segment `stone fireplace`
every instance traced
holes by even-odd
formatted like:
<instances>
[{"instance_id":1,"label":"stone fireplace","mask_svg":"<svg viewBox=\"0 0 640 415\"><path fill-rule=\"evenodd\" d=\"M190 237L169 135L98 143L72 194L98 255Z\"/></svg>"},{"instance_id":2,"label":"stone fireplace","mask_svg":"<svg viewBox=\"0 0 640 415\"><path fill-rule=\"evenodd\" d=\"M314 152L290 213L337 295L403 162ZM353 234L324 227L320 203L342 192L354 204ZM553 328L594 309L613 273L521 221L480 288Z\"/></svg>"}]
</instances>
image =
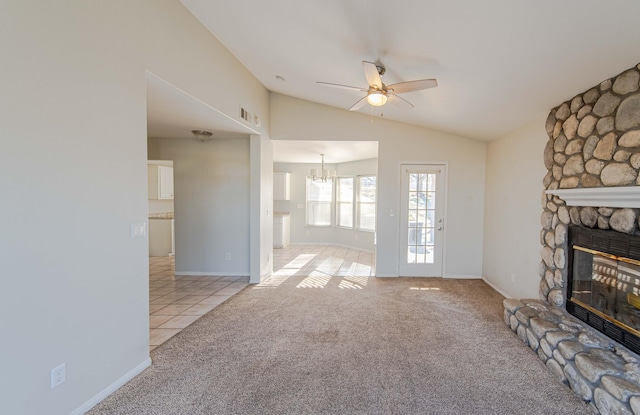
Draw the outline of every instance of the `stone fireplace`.
<instances>
[{"instance_id":1,"label":"stone fireplace","mask_svg":"<svg viewBox=\"0 0 640 415\"><path fill-rule=\"evenodd\" d=\"M630 307L629 314L640 313L640 292L614 294L609 293L618 282L606 278L622 273L626 285L635 284L635 265L626 265L640 257L596 251L596 264L586 256L582 257L587 264L578 267L590 267L590 279L606 281L607 287L587 283L585 275L576 277L583 280L577 285L569 286L569 269L574 263L574 243L569 243L570 234L582 234L592 230L600 235L629 236L633 240L640 240L639 216L640 200L640 64L552 109L546 121L546 130L549 137L544 153L544 163L548 171L543 180L545 190L542 195L540 285L539 300L505 300L505 322L540 358L557 377L602 414L640 414L640 356L619 342L622 338L615 335L623 324L616 322L613 307ZM583 312L586 297L598 297L594 308L588 303L586 308L595 315L590 326L580 320L588 321ZM619 299L621 306L609 304L615 297ZM591 327L599 325L608 327L597 332ZM632 329L627 336L633 343L635 334ZM581 318L576 318L568 313L568 309ZM599 323L598 318L604 319L606 323Z\"/></svg>"}]
</instances>

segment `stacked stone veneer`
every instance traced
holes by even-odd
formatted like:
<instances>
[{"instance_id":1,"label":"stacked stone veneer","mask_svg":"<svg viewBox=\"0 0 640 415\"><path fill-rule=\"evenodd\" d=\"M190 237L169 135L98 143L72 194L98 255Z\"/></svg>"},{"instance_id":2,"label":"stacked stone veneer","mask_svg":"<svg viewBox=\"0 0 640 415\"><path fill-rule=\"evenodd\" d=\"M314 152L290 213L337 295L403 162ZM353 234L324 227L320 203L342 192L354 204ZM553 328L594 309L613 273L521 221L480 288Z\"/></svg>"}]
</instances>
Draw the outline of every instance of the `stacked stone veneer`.
<instances>
[{"instance_id":1,"label":"stacked stone veneer","mask_svg":"<svg viewBox=\"0 0 640 415\"><path fill-rule=\"evenodd\" d=\"M522 300L506 299L504 303L504 322L515 331L520 339L532 349L560 381L570 386L574 392L601 414L632 415L640 415L640 364L637 356L607 337L586 326L563 309L551 306L539 300Z\"/></svg>"},{"instance_id":2,"label":"stacked stone veneer","mask_svg":"<svg viewBox=\"0 0 640 415\"><path fill-rule=\"evenodd\" d=\"M616 186L632 186L640 184L639 170L640 164L640 64L558 106L551 111L546 122L546 130L549 136L544 152L544 162L548 172L542 181L546 190ZM607 207L567 207L561 198L544 192L542 196L543 212L541 218L542 229L541 236L540 292L540 298L560 308L566 301L567 261L567 232L569 224L585 226L592 228L609 229L632 234L639 233L637 220L638 212L634 209L615 209Z\"/></svg>"},{"instance_id":3,"label":"stacked stone veneer","mask_svg":"<svg viewBox=\"0 0 640 415\"><path fill-rule=\"evenodd\" d=\"M638 209L618 209L607 206L591 207L566 206L565 202L557 196L547 194L546 190L640 185L640 64L613 78L609 79L553 109L547 118L546 128L549 138L544 151L544 163L548 171L543 180L545 191L542 195L541 236L541 253L539 295L541 300L505 300L505 323L516 332L522 341L534 350L556 376L571 387L581 398L592 403L594 408L602 414L640 414L640 357L571 316L565 311L567 283L568 228L571 224L590 228L607 229L630 234L640 234L638 222Z\"/></svg>"}]
</instances>

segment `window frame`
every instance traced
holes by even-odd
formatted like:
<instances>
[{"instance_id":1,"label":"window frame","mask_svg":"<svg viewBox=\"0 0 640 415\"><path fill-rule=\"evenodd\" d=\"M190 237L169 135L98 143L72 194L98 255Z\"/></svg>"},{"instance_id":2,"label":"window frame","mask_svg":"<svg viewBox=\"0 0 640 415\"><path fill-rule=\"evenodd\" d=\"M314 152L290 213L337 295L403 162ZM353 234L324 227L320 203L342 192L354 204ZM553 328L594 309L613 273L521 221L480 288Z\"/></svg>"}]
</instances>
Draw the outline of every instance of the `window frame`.
<instances>
[{"instance_id":1,"label":"window frame","mask_svg":"<svg viewBox=\"0 0 640 415\"><path fill-rule=\"evenodd\" d=\"M335 195L335 185L332 179L330 179L322 183L330 183L331 187L330 197L330 201L316 200L309 201L309 187L310 183L321 181L317 179L315 180L310 176L306 176L305 183L305 226L307 227L326 228L334 226ZM329 204L328 224L322 224L310 223L310 204Z\"/></svg>"},{"instance_id":2,"label":"window frame","mask_svg":"<svg viewBox=\"0 0 640 415\"><path fill-rule=\"evenodd\" d=\"M355 208L356 178L353 176L341 176L336 178L335 195L335 226L338 228L345 229L354 230L356 225ZM348 202L344 202L340 201L340 180L350 179L352 181L351 185L351 200ZM342 203L346 204L347 203L351 205L351 226L340 225L340 212L341 212L340 208Z\"/></svg>"},{"instance_id":3,"label":"window frame","mask_svg":"<svg viewBox=\"0 0 640 415\"><path fill-rule=\"evenodd\" d=\"M364 175L357 175L357 188L355 192L354 199L355 197L354 204L356 209L355 212L355 225L354 229L363 232L369 232L374 233L376 232L377 224L376 218L377 216L377 174L368 174ZM375 194L373 202L361 202L361 180L365 178L375 178ZM373 205L374 209L374 218L373 229L365 228L362 227L361 218L361 206L364 204L369 205Z\"/></svg>"}]
</instances>

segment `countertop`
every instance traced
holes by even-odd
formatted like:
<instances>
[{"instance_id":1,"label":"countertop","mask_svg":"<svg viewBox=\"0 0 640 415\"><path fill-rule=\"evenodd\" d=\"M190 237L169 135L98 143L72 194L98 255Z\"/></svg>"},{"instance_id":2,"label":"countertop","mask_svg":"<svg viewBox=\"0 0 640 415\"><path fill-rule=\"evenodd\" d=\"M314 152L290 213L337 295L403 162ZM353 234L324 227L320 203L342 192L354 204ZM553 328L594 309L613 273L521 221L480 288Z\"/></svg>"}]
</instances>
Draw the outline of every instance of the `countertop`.
<instances>
[{"instance_id":1,"label":"countertop","mask_svg":"<svg viewBox=\"0 0 640 415\"><path fill-rule=\"evenodd\" d=\"M274 211L273 214L274 217L279 216L289 216L290 214L290 212L286 211Z\"/></svg>"}]
</instances>

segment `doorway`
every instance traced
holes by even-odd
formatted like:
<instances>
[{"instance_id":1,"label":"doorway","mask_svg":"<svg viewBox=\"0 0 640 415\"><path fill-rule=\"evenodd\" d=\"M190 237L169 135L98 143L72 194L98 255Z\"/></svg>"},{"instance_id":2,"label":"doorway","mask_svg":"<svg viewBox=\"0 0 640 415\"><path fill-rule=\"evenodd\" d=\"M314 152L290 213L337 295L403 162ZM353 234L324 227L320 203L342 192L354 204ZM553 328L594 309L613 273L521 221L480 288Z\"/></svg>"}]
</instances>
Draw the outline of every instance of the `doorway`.
<instances>
[{"instance_id":1,"label":"doorway","mask_svg":"<svg viewBox=\"0 0 640 415\"><path fill-rule=\"evenodd\" d=\"M401 187L400 243L399 276L417 276L438 277L442 276L443 264L443 247L445 218L446 164L402 164L401 169Z\"/></svg>"}]
</instances>

